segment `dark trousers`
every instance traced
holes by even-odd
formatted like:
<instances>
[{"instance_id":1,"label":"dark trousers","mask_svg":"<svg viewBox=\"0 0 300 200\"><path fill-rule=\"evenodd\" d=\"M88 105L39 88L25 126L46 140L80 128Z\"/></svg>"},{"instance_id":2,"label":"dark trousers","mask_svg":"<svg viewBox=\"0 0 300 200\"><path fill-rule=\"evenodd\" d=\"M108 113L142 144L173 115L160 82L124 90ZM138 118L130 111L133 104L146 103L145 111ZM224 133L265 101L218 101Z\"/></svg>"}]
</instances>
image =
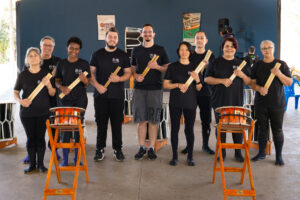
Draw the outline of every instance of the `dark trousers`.
<instances>
[{"instance_id":1,"label":"dark trousers","mask_svg":"<svg viewBox=\"0 0 300 200\"><path fill-rule=\"evenodd\" d=\"M242 133L232 133L232 138L234 143L237 143L241 144L243 140L243 136ZM226 142L226 133L221 133L221 142L224 143ZM215 114L215 116L216 124L220 123L219 122L219 118L220 118L218 113L214 112ZM217 136L217 127L216 129L216 138Z\"/></svg>"},{"instance_id":2,"label":"dark trousers","mask_svg":"<svg viewBox=\"0 0 300 200\"><path fill-rule=\"evenodd\" d=\"M47 115L36 117L20 117L27 136L27 139L26 146L29 157L30 163L35 166L36 160L36 154L38 154L38 164L42 164L43 162L46 146L45 138L46 124L46 119L48 118L48 115Z\"/></svg>"},{"instance_id":3,"label":"dark trousers","mask_svg":"<svg viewBox=\"0 0 300 200\"><path fill-rule=\"evenodd\" d=\"M197 96L197 103L200 110L200 117L202 124L202 132L203 142L203 146L208 146L208 140L210 135L211 127L210 129L211 117L211 112L212 108L211 101L211 97L209 96Z\"/></svg>"},{"instance_id":4,"label":"dark trousers","mask_svg":"<svg viewBox=\"0 0 300 200\"><path fill-rule=\"evenodd\" d=\"M170 109L171 127L171 142L172 146L173 156L174 159L178 159L178 155L177 151L178 147L178 135L180 127L180 120L182 113L183 113L185 120L185 130L184 130L187 142L188 158L188 159L192 159L193 157L194 137L194 126L196 114L196 109L184 109L171 106L170 105Z\"/></svg>"},{"instance_id":5,"label":"dark trousers","mask_svg":"<svg viewBox=\"0 0 300 200\"><path fill-rule=\"evenodd\" d=\"M269 122L270 122L274 143L283 143L284 139L283 131L282 129L284 113L284 108L269 108L265 106L255 106L255 111L257 120L258 132L258 141L261 142L266 142L269 138Z\"/></svg>"},{"instance_id":6,"label":"dark trousers","mask_svg":"<svg viewBox=\"0 0 300 200\"><path fill-rule=\"evenodd\" d=\"M123 115L124 103L124 99L114 99L96 98L95 100L94 98L95 116L95 120L97 124L97 139L96 148L99 150L105 148L106 146L107 133L108 121L110 119L112 135L112 148L118 151L122 149L122 129Z\"/></svg>"}]
</instances>

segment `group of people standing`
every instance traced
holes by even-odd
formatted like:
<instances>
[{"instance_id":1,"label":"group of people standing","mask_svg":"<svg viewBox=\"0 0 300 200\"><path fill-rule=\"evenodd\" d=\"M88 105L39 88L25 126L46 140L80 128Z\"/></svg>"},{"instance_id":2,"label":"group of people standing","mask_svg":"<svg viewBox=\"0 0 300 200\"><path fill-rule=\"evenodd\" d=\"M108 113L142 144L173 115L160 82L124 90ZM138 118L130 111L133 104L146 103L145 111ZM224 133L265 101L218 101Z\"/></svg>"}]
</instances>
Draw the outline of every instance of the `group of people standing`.
<instances>
[{"instance_id":1,"label":"group of people standing","mask_svg":"<svg viewBox=\"0 0 300 200\"><path fill-rule=\"evenodd\" d=\"M145 156L154 161L157 157L154 148L162 107L163 88L171 91L169 103L171 122L171 142L173 155L169 164L175 166L178 162L178 137L181 116L183 113L185 120L185 133L187 145L181 152L187 155L187 166L194 166L193 154L194 144L194 127L197 106L199 107L202 126L202 150L210 155L216 153L208 146L211 129L211 110L224 106L243 106L243 86L248 85L256 91L255 104L255 109L258 122L259 154L252 159L255 161L264 159L270 120L276 151L276 164L280 165L284 164L282 157L283 135L282 127L285 102L283 90L283 85L291 85L292 81L289 69L285 62L274 58L274 43L268 40L261 42L261 50L264 57L248 69L240 70L236 68L242 61L234 57L239 45L234 37L228 37L223 40L222 45L223 54L217 58L212 54L208 62L203 60L207 52L205 47L208 41L205 31L200 31L195 34L195 50L188 42L181 42L177 49L179 60L170 64L166 49L154 42L155 34L153 25L144 23L141 34L144 44L133 49L130 61L126 53L117 47L119 36L117 30L112 27L106 34L105 47L98 50L93 53L89 62L78 57L83 42L77 37L71 37L67 42L66 46L68 57L64 60L52 55L55 44L54 38L47 36L40 41L41 52L36 48L32 47L27 50L24 63L27 67L18 76L14 90L15 99L21 104L20 116L27 136L26 146L28 154L29 167L24 170L25 173L33 172L37 166L41 172L47 171L43 163L46 146L45 141L46 120L49 116L49 108L57 106L79 107L86 109L88 101L85 87L91 84L95 87L94 96L95 119L97 126L96 150L94 160L99 161L104 159L107 135L108 122L110 119L112 136L112 147L117 161L123 161L125 157L122 151L122 129L124 102L124 84L133 74L135 81L133 100L133 108L134 122L138 124L137 130L139 148L134 157L138 161ZM29 95L41 81L46 85L33 101L27 99ZM268 91L263 87L271 72L276 76ZM60 166L68 166L69 149L63 149L63 159ZM205 70L198 73L194 71L201 61L205 62ZM63 142L69 142L72 135L68 132L64 132L61 138ZM80 82L72 91L67 87L79 76ZM235 143L242 143L242 134L234 133L233 139ZM235 150L235 158L241 163L244 159L240 150ZM188 86L184 84L191 75L193 79L192 85ZM57 97L60 92L67 96L61 100ZM278 70L274 68L276 61L282 64ZM147 133L149 137L149 144L147 149L145 143ZM46 78L47 73L53 73L54 79ZM234 73L237 77L232 81L228 78ZM121 69L118 74L112 74L119 66ZM150 69L146 76L143 73L147 66ZM221 139L223 143L226 139L226 135L222 134ZM112 83L107 88L105 84L108 80ZM75 141L78 141L79 137L75 132ZM75 164L77 159L77 150L75 150ZM226 153L224 149L222 156L226 159ZM215 112L216 123L218 123L218 116ZM20 90L24 90L21 99ZM87 76L83 75L84 71L88 72Z\"/></svg>"}]
</instances>

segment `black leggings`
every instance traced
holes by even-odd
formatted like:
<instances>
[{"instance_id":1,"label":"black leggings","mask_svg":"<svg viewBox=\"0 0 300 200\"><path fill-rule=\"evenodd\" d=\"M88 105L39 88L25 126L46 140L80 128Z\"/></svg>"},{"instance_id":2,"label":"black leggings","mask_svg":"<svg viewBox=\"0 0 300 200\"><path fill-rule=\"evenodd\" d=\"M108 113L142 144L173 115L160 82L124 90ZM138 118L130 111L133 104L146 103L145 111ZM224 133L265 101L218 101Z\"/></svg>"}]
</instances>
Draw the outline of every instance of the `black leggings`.
<instances>
[{"instance_id":1,"label":"black leggings","mask_svg":"<svg viewBox=\"0 0 300 200\"><path fill-rule=\"evenodd\" d=\"M180 120L182 113L183 113L185 121L185 134L187 142L188 158L188 159L192 159L193 157L194 137L194 126L196 114L196 109L184 109L171 106L170 107L171 127L171 140L173 155L173 159L178 159L178 155L177 151L178 147L178 135L180 127Z\"/></svg>"},{"instance_id":2,"label":"black leggings","mask_svg":"<svg viewBox=\"0 0 300 200\"><path fill-rule=\"evenodd\" d=\"M46 120L48 117L48 115L43 115L45 116L35 117L20 117L26 133L27 137L26 148L33 148L35 149L40 148L45 149L46 144L45 139L46 124Z\"/></svg>"},{"instance_id":3,"label":"black leggings","mask_svg":"<svg viewBox=\"0 0 300 200\"><path fill-rule=\"evenodd\" d=\"M284 108L276 108L274 109L266 107L260 106L255 106L255 110L256 114L258 129L258 141L261 142L266 142L269 138L269 121L271 126L273 137L274 143L282 142L284 141L284 137L282 128L283 122L284 112Z\"/></svg>"}]
</instances>

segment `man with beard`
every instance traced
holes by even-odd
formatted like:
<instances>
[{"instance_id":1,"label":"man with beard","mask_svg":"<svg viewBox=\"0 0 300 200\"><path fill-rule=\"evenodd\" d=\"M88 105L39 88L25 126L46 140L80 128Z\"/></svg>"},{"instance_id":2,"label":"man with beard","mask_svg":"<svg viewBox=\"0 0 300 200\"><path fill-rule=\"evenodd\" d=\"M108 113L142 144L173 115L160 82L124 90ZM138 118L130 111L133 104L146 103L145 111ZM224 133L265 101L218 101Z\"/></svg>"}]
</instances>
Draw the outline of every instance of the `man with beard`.
<instances>
[{"instance_id":1,"label":"man with beard","mask_svg":"<svg viewBox=\"0 0 300 200\"><path fill-rule=\"evenodd\" d=\"M209 143L209 138L211 130L210 126L211 120L211 112L212 108L211 101L211 90L209 86L204 82L204 75L206 71L206 69L199 74L201 82L202 87L200 91L197 91L197 103L200 110L200 116L202 123L202 150L207 153L210 154L214 154L214 151L210 149L208 145ZM196 47L195 50L194 54L191 56L190 61L193 66L197 67L204 58L205 57L207 52L205 48L206 43L207 44L208 40L206 36L206 32L200 31L195 34L194 42ZM216 57L212 54L209 60L211 64L215 58ZM187 148L185 148L182 152L183 154L187 153Z\"/></svg>"},{"instance_id":2,"label":"man with beard","mask_svg":"<svg viewBox=\"0 0 300 200\"><path fill-rule=\"evenodd\" d=\"M97 125L97 135L96 152L94 158L95 161L103 160L106 145L108 121L110 118L112 134L112 146L114 150L114 156L117 161L123 161L125 158L122 152L122 126L124 102L124 82L130 78L131 72L129 59L126 53L117 47L118 41L118 31L113 27L106 33L106 39L105 37L106 46L93 53L90 63L91 75L91 84L95 87L94 96L95 118ZM113 74L117 67L121 67L121 70L117 74ZM103 87L108 80L112 83L107 87Z\"/></svg>"},{"instance_id":3,"label":"man with beard","mask_svg":"<svg viewBox=\"0 0 300 200\"><path fill-rule=\"evenodd\" d=\"M53 37L49 36L45 36L40 40L41 58L42 56L43 63L41 66L41 68L46 70L54 75L56 71L56 67L58 63L60 60L60 58L53 55L53 53L55 45L55 41ZM57 105L57 95L53 95L55 96L50 96L50 107L56 107ZM23 163L29 163L29 160L28 155L24 158ZM60 156L56 151L58 160L62 159L61 158ZM48 146L51 151L50 142L48 142ZM56 129L52 129L53 134L55 130ZM24 70L26 69L27 71L27 67L25 67Z\"/></svg>"},{"instance_id":4,"label":"man with beard","mask_svg":"<svg viewBox=\"0 0 300 200\"><path fill-rule=\"evenodd\" d=\"M133 98L133 106L134 122L138 123L138 140L140 148L138 152L135 156L135 160L140 160L148 152L145 146L145 142L147 130L147 122L148 124L148 130L150 143L148 153L148 158L154 161L157 157L154 151L154 147L157 135L157 130L160 119L162 104L162 72L165 72L169 63L169 59L165 50L164 47L154 44L155 33L151 24L144 24L141 35L144 41L142 45L133 49L131 60L131 66L135 79L135 88ZM151 69L145 77L141 75L147 66ZM157 61L151 59L156 55L159 56Z\"/></svg>"}]
</instances>

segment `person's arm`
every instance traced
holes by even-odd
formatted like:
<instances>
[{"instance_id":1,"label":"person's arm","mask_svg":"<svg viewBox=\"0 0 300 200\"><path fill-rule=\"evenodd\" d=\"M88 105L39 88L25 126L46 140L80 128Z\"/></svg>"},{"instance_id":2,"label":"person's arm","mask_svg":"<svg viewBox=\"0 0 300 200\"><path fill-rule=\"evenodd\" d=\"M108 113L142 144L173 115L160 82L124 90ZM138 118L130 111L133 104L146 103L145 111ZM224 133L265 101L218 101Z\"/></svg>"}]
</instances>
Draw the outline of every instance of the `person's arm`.
<instances>
[{"instance_id":1,"label":"person's arm","mask_svg":"<svg viewBox=\"0 0 300 200\"><path fill-rule=\"evenodd\" d=\"M80 81L85 85L83 86L87 86L86 87L90 85L90 78L89 78L82 73L79 75L79 76Z\"/></svg>"},{"instance_id":2,"label":"person's arm","mask_svg":"<svg viewBox=\"0 0 300 200\"><path fill-rule=\"evenodd\" d=\"M142 82L144 79L145 78L141 75L143 74L137 74L136 71L136 66L132 65L131 67L131 71L134 77L137 81L138 82Z\"/></svg>"},{"instance_id":3,"label":"person's arm","mask_svg":"<svg viewBox=\"0 0 300 200\"><path fill-rule=\"evenodd\" d=\"M293 82L293 79L289 77L282 73L280 69L276 69L275 66L272 70L271 68L271 72L277 76L280 81L281 81L283 85L287 86L291 86Z\"/></svg>"},{"instance_id":4,"label":"person's arm","mask_svg":"<svg viewBox=\"0 0 300 200\"><path fill-rule=\"evenodd\" d=\"M228 78L217 78L210 76L208 76L204 78L205 83L206 83L210 85L215 85L222 84L226 87L229 87L232 83L232 81Z\"/></svg>"},{"instance_id":5,"label":"person's arm","mask_svg":"<svg viewBox=\"0 0 300 200\"><path fill-rule=\"evenodd\" d=\"M161 66L159 65L158 64L156 61L149 61L148 63L148 67L151 69L155 69L163 73L165 73L168 67L168 66L170 63L165 64Z\"/></svg>"},{"instance_id":6,"label":"person's arm","mask_svg":"<svg viewBox=\"0 0 300 200\"><path fill-rule=\"evenodd\" d=\"M43 84L47 87L48 91L48 93L50 96L54 96L56 92L56 89L52 87L52 85L50 79L45 76L42 80Z\"/></svg>"},{"instance_id":7,"label":"person's arm","mask_svg":"<svg viewBox=\"0 0 300 200\"><path fill-rule=\"evenodd\" d=\"M268 89L265 88L261 86L256 83L256 79L250 79L250 84L249 86L254 90L258 92L263 96L267 95L268 93Z\"/></svg>"},{"instance_id":8,"label":"person's arm","mask_svg":"<svg viewBox=\"0 0 300 200\"><path fill-rule=\"evenodd\" d=\"M14 97L18 103L19 102L23 107L29 107L32 102L32 101L27 98L25 99L21 99L19 93L21 92L17 90L14 90Z\"/></svg>"},{"instance_id":9,"label":"person's arm","mask_svg":"<svg viewBox=\"0 0 300 200\"><path fill-rule=\"evenodd\" d=\"M235 71L234 69L234 74L236 74L236 76L240 77L246 85L250 85L251 80L243 71L236 69Z\"/></svg>"},{"instance_id":10,"label":"person's arm","mask_svg":"<svg viewBox=\"0 0 300 200\"><path fill-rule=\"evenodd\" d=\"M90 81L91 79L91 83L96 89L100 94L104 94L107 90L107 88L106 88L97 81L95 77L96 69L96 67L94 66L90 66L91 76Z\"/></svg>"},{"instance_id":11,"label":"person's arm","mask_svg":"<svg viewBox=\"0 0 300 200\"><path fill-rule=\"evenodd\" d=\"M196 90L199 91L201 90L202 86L200 78L197 72L193 71L192 73L191 71L191 75L196 83Z\"/></svg>"},{"instance_id":12,"label":"person's arm","mask_svg":"<svg viewBox=\"0 0 300 200\"><path fill-rule=\"evenodd\" d=\"M131 69L129 68L124 68L124 74L121 76L116 75L112 74L110 75L109 79L110 81L115 83L118 82L124 82L130 78L131 74Z\"/></svg>"},{"instance_id":13,"label":"person's arm","mask_svg":"<svg viewBox=\"0 0 300 200\"><path fill-rule=\"evenodd\" d=\"M68 95L71 91L72 90L67 87L68 86L63 86L62 84L62 80L59 78L55 78L55 82L56 88L58 88L64 95Z\"/></svg>"},{"instance_id":14,"label":"person's arm","mask_svg":"<svg viewBox=\"0 0 300 200\"><path fill-rule=\"evenodd\" d=\"M171 83L171 81L169 80L164 80L163 83L163 88L166 89L170 90L174 89L179 88L179 83Z\"/></svg>"}]
</instances>

